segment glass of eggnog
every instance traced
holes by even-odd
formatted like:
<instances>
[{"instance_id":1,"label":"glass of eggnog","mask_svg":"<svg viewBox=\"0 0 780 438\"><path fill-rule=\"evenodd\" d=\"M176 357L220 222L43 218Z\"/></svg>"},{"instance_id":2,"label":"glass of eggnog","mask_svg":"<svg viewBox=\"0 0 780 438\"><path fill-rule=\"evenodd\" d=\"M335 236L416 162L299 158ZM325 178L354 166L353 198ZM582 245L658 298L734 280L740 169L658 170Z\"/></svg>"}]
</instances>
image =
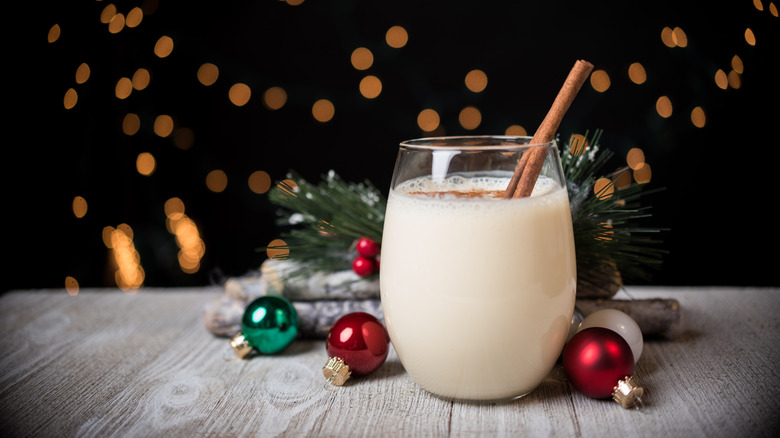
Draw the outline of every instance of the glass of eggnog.
<instances>
[{"instance_id":1,"label":"glass of eggnog","mask_svg":"<svg viewBox=\"0 0 780 438\"><path fill-rule=\"evenodd\" d=\"M569 333L575 301L576 267L570 206L556 142L532 145L528 137L490 136L421 138L401 142L390 188L382 238L380 289L385 322L393 345L402 364L415 382L427 391L442 398L467 401L493 402L520 398L535 389L551 371L560 354ZM531 196L506 199L507 185L523 155L547 150Z\"/></svg>"}]
</instances>

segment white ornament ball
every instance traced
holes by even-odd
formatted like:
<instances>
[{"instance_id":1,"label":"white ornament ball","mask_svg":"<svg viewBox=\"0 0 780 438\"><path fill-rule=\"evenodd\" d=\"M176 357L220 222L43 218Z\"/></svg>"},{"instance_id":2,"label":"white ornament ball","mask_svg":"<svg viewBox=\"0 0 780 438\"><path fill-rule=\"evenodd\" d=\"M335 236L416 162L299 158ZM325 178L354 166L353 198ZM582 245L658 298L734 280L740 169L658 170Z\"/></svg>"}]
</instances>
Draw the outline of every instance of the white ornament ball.
<instances>
[{"instance_id":1,"label":"white ornament ball","mask_svg":"<svg viewBox=\"0 0 780 438\"><path fill-rule=\"evenodd\" d=\"M578 332L590 327L600 327L609 329L619 334L630 346L634 359L635 364L639 360L643 349L643 336L641 330L638 325L630 316L623 312L615 309L602 309L587 315L579 325Z\"/></svg>"}]
</instances>

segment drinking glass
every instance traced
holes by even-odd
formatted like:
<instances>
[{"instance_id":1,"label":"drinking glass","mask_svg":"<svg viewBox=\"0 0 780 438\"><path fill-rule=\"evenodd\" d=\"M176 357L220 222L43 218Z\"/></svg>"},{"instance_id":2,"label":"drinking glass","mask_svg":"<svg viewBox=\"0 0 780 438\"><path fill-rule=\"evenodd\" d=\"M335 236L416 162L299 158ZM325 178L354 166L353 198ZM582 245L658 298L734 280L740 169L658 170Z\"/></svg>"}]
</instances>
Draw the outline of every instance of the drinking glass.
<instances>
[{"instance_id":1,"label":"drinking glass","mask_svg":"<svg viewBox=\"0 0 780 438\"><path fill-rule=\"evenodd\" d=\"M556 142L531 145L528 137L489 136L425 138L401 142L390 187L382 241L380 290L386 326L400 361L415 382L430 393L446 399L491 402L520 398L535 389L551 371L561 352L569 332L575 303L576 267L570 207ZM513 199L502 199L509 180L523 153L546 148L545 160L531 196Z\"/></svg>"}]
</instances>

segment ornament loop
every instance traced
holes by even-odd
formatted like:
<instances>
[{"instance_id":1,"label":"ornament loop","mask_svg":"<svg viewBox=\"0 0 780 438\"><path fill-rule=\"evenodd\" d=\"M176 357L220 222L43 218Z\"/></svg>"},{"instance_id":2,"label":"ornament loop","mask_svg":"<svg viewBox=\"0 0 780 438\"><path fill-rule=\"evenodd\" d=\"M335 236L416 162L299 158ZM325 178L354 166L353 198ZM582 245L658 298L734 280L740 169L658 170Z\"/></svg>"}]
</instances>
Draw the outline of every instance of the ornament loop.
<instances>
[{"instance_id":1,"label":"ornament loop","mask_svg":"<svg viewBox=\"0 0 780 438\"><path fill-rule=\"evenodd\" d=\"M242 333L237 334L231 338L230 343L231 347L235 350L237 355L241 358L244 358L252 351L253 347L249 343L249 341L246 336Z\"/></svg>"},{"instance_id":2,"label":"ornament loop","mask_svg":"<svg viewBox=\"0 0 780 438\"><path fill-rule=\"evenodd\" d=\"M329 383L337 386L341 386L348 380L351 375L351 371L346 363L340 357L331 357L323 368L323 375L327 378Z\"/></svg>"},{"instance_id":3,"label":"ornament loop","mask_svg":"<svg viewBox=\"0 0 780 438\"><path fill-rule=\"evenodd\" d=\"M617 402L624 408L630 408L634 407L639 408L643 406L641 397L644 395L644 389L636 384L633 376L627 376L622 379L618 380L617 384L613 389L613 400Z\"/></svg>"}]
</instances>

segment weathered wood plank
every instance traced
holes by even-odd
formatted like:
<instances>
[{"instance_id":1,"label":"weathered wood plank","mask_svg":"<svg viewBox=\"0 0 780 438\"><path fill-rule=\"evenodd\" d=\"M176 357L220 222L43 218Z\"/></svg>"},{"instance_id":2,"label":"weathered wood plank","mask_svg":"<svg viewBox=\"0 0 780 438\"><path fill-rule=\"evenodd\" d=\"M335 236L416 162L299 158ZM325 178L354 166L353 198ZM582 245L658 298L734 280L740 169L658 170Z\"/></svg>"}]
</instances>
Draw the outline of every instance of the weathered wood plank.
<instances>
[{"instance_id":1,"label":"weathered wood plank","mask_svg":"<svg viewBox=\"0 0 780 438\"><path fill-rule=\"evenodd\" d=\"M258 436L645 436L688 437L775 436L780 430L771 388L780 376L780 289L692 288L632 287L629 295L638 298L671 297L679 300L685 312L686 331L675 340L647 339L635 374L648 391L643 411L624 410L612 401L590 400L570 388L558 366L536 391L517 401L499 404L454 403L433 397L415 385L404 371L393 350L384 366L369 376L351 379L343 388L326 384L320 371L327 358L323 341L297 341L281 354L238 360L224 338L214 338L203 326L199 316L204 304L223 293L219 288L158 290L148 289L131 296L116 290L81 291L76 297L62 291L24 291L5 294L0 299L0 392L0 430L11 436Z\"/></svg>"}]
</instances>

